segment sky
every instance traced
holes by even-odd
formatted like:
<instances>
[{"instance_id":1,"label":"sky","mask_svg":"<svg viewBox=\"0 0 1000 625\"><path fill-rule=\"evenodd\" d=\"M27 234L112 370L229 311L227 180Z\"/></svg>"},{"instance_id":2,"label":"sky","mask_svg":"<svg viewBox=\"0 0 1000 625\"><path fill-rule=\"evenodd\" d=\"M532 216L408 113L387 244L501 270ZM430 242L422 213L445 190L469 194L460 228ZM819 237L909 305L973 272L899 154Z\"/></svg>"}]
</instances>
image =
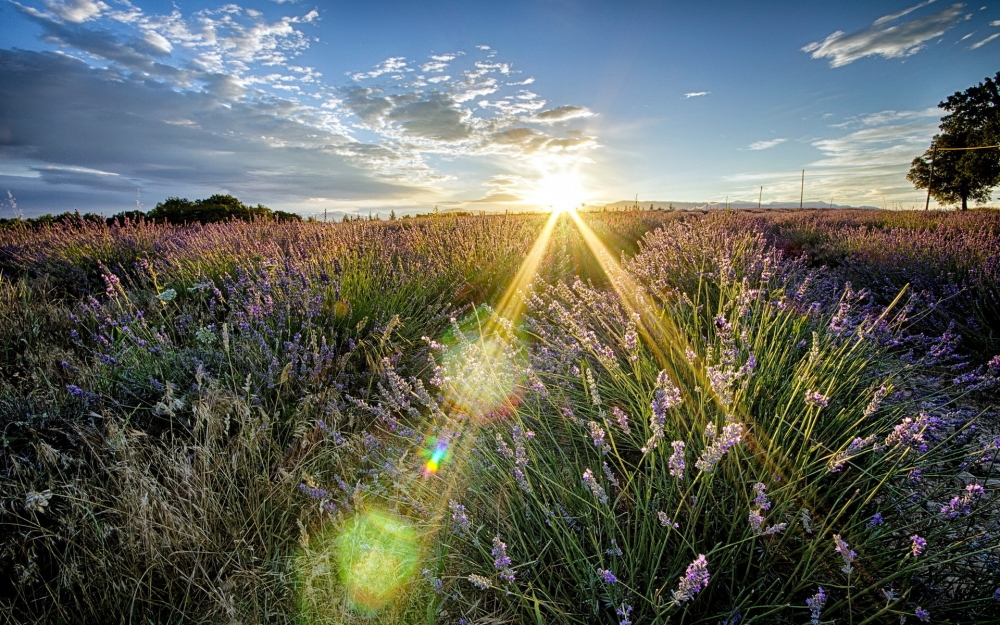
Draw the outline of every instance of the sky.
<instances>
[{"instance_id":1,"label":"sky","mask_svg":"<svg viewBox=\"0 0 1000 625\"><path fill-rule=\"evenodd\" d=\"M844 205L922 207L923 195L904 179L911 160L926 149L942 114L936 104L1000 71L1000 6L978 2L743 2L530 1L312 2L305 0L256 0L232 4L210 1L0 0L0 218L77 210L108 214L153 205L171 196L199 199L215 193L231 193L245 202L310 215L414 213L432 210L527 210L549 206L601 205L621 200L715 202L762 199L764 203L798 201L803 168L805 199Z\"/></svg>"}]
</instances>

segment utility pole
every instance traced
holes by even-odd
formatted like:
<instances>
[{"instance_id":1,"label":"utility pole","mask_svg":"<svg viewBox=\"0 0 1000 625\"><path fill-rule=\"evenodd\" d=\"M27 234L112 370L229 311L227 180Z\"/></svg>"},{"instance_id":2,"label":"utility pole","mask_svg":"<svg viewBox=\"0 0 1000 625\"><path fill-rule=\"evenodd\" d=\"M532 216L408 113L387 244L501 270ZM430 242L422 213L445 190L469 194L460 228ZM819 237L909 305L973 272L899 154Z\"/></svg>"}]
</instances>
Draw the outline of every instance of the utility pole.
<instances>
[{"instance_id":1,"label":"utility pole","mask_svg":"<svg viewBox=\"0 0 1000 625\"><path fill-rule=\"evenodd\" d=\"M800 188L800 209L804 208L803 207L804 189L804 170L803 168L802 173Z\"/></svg>"},{"instance_id":2,"label":"utility pole","mask_svg":"<svg viewBox=\"0 0 1000 625\"><path fill-rule=\"evenodd\" d=\"M761 185L759 193L758 208L759 209L761 208L762 190L763 187Z\"/></svg>"}]
</instances>

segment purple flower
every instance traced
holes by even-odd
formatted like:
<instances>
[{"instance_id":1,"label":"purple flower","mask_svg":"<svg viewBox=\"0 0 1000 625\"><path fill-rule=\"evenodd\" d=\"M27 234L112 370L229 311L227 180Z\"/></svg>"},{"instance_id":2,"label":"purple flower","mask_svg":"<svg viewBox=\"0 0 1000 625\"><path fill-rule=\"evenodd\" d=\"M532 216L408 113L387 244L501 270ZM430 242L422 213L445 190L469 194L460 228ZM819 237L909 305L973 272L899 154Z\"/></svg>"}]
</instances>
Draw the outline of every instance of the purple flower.
<instances>
[{"instance_id":1,"label":"purple flower","mask_svg":"<svg viewBox=\"0 0 1000 625\"><path fill-rule=\"evenodd\" d=\"M456 502L455 500L449 500L449 508L452 513L451 519L458 531L467 532L470 530L470 523L465 506Z\"/></svg>"},{"instance_id":2,"label":"purple flower","mask_svg":"<svg viewBox=\"0 0 1000 625\"><path fill-rule=\"evenodd\" d=\"M684 452L685 444L683 441L673 441L671 444L673 452L668 460L669 474L679 480L683 480L685 468Z\"/></svg>"},{"instance_id":3,"label":"purple flower","mask_svg":"<svg viewBox=\"0 0 1000 625\"><path fill-rule=\"evenodd\" d=\"M927 541L923 538L916 534L910 537L911 541L911 554L915 557L920 556L926 548Z\"/></svg>"},{"instance_id":4,"label":"purple flower","mask_svg":"<svg viewBox=\"0 0 1000 625\"><path fill-rule=\"evenodd\" d=\"M491 553L494 558L494 566L496 570L500 572L500 578L509 583L514 581L515 577L514 571L510 568L511 560L507 554L507 545L499 539L499 536L495 536L492 543L493 547Z\"/></svg>"},{"instance_id":5,"label":"purple flower","mask_svg":"<svg viewBox=\"0 0 1000 625\"><path fill-rule=\"evenodd\" d=\"M591 470L589 468L585 470L582 478L585 486L590 490L599 503L603 505L608 503L608 497L602 486L598 483Z\"/></svg>"},{"instance_id":6,"label":"purple flower","mask_svg":"<svg viewBox=\"0 0 1000 625\"><path fill-rule=\"evenodd\" d=\"M841 538L840 534L835 534L833 538L836 544L835 551L840 554L843 560L844 564L842 568L843 572L849 575L853 572L852 562L853 562L857 555L855 552L849 549L849 544Z\"/></svg>"},{"instance_id":7,"label":"purple flower","mask_svg":"<svg viewBox=\"0 0 1000 625\"><path fill-rule=\"evenodd\" d=\"M811 625L819 625L822 610L826 602L827 596L823 588L818 586L818 592L811 597L806 599L806 604L810 611L811 619Z\"/></svg>"},{"instance_id":8,"label":"purple flower","mask_svg":"<svg viewBox=\"0 0 1000 625\"><path fill-rule=\"evenodd\" d=\"M660 524L665 527L672 527L675 529L679 529L679 524L673 521L664 511L660 511L657 513Z\"/></svg>"},{"instance_id":9,"label":"purple flower","mask_svg":"<svg viewBox=\"0 0 1000 625\"><path fill-rule=\"evenodd\" d=\"M868 523L868 527L874 527L880 525L884 522L881 513L875 513L872 517Z\"/></svg>"},{"instance_id":10,"label":"purple flower","mask_svg":"<svg viewBox=\"0 0 1000 625\"><path fill-rule=\"evenodd\" d=\"M929 611L922 608L918 606L915 612L915 616L922 622L930 622L930 615Z\"/></svg>"},{"instance_id":11,"label":"purple flower","mask_svg":"<svg viewBox=\"0 0 1000 625\"><path fill-rule=\"evenodd\" d=\"M698 461L696 461L696 467L701 471L705 473L711 473L717 464L726 453L733 447L741 442L744 431L743 425L738 423L731 423L724 426L721 436L716 438L710 437L712 441L702 454Z\"/></svg>"},{"instance_id":12,"label":"purple flower","mask_svg":"<svg viewBox=\"0 0 1000 625\"><path fill-rule=\"evenodd\" d=\"M755 494L754 504L764 511L771 509L771 504L766 495L766 488L765 484L758 482L753 487Z\"/></svg>"},{"instance_id":13,"label":"purple flower","mask_svg":"<svg viewBox=\"0 0 1000 625\"><path fill-rule=\"evenodd\" d=\"M643 448L643 453L647 453L657 447L658 443L665 435L664 427L666 422L668 410L680 404L682 400L680 389L674 385L666 371L661 371L658 376L657 385L651 405L650 427L652 434Z\"/></svg>"},{"instance_id":14,"label":"purple flower","mask_svg":"<svg viewBox=\"0 0 1000 625\"><path fill-rule=\"evenodd\" d=\"M629 421L628 415L619 407L616 406L611 408L612 415L619 428L626 434L630 434Z\"/></svg>"},{"instance_id":15,"label":"purple flower","mask_svg":"<svg viewBox=\"0 0 1000 625\"><path fill-rule=\"evenodd\" d=\"M616 615L620 617L619 625L633 625L629 617L634 608L630 605L623 605L616 610Z\"/></svg>"},{"instance_id":16,"label":"purple flower","mask_svg":"<svg viewBox=\"0 0 1000 625\"><path fill-rule=\"evenodd\" d=\"M830 399L816 391L807 390L805 397L805 403L811 406L818 407L827 407Z\"/></svg>"},{"instance_id":17,"label":"purple flower","mask_svg":"<svg viewBox=\"0 0 1000 625\"><path fill-rule=\"evenodd\" d=\"M600 449L605 456L609 452L611 448L605 441L606 431L595 421L588 422L588 426L594 447Z\"/></svg>"},{"instance_id":18,"label":"purple flower","mask_svg":"<svg viewBox=\"0 0 1000 625\"><path fill-rule=\"evenodd\" d=\"M611 570L601 569L596 570L604 582L609 584L618 582L618 580L612 572Z\"/></svg>"},{"instance_id":19,"label":"purple flower","mask_svg":"<svg viewBox=\"0 0 1000 625\"><path fill-rule=\"evenodd\" d=\"M980 484L969 484L962 495L953 497L946 505L941 508L941 513L948 517L949 519L953 519L959 516L971 514L973 505L985 491Z\"/></svg>"},{"instance_id":20,"label":"purple flower","mask_svg":"<svg viewBox=\"0 0 1000 625\"><path fill-rule=\"evenodd\" d=\"M686 570L685 575L680 578L678 588L672 592L673 602L675 605L692 600L696 594L705 588L709 582L710 577L705 556L700 553L695 560L690 563Z\"/></svg>"},{"instance_id":21,"label":"purple flower","mask_svg":"<svg viewBox=\"0 0 1000 625\"><path fill-rule=\"evenodd\" d=\"M71 385L66 385L66 391L72 395L77 396L83 396L85 393L85 391L79 387L75 385L69 384Z\"/></svg>"}]
</instances>

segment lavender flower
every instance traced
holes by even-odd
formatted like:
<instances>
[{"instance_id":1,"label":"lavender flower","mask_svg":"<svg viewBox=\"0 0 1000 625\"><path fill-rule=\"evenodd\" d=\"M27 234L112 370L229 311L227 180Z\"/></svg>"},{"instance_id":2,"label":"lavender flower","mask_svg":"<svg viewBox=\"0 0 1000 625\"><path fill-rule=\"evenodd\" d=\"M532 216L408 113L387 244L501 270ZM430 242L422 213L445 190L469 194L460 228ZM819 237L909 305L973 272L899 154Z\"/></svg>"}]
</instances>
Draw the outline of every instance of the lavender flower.
<instances>
[{"instance_id":1,"label":"lavender flower","mask_svg":"<svg viewBox=\"0 0 1000 625\"><path fill-rule=\"evenodd\" d=\"M722 434L709 445L696 463L696 467L701 471L705 473L711 473L722 458L727 452L742 441L744 430L743 425L738 423L730 423L723 427Z\"/></svg>"},{"instance_id":2,"label":"lavender flower","mask_svg":"<svg viewBox=\"0 0 1000 625\"><path fill-rule=\"evenodd\" d=\"M762 530L762 526L765 520L759 508L754 508L750 510L749 517L749 521L753 530L756 534L760 534Z\"/></svg>"},{"instance_id":3,"label":"lavender flower","mask_svg":"<svg viewBox=\"0 0 1000 625\"><path fill-rule=\"evenodd\" d=\"M436 594L441 594L443 590L443 582L441 579L434 576L429 569L425 568L420 571L425 580L429 583Z\"/></svg>"},{"instance_id":4,"label":"lavender flower","mask_svg":"<svg viewBox=\"0 0 1000 625\"><path fill-rule=\"evenodd\" d=\"M85 391L79 387L75 385L69 384L71 385L66 385L66 389L69 394L76 396L83 396L85 393Z\"/></svg>"},{"instance_id":5,"label":"lavender flower","mask_svg":"<svg viewBox=\"0 0 1000 625\"><path fill-rule=\"evenodd\" d=\"M883 516L879 513L875 513L872 517L868 523L868 527L875 527L881 525L883 522Z\"/></svg>"},{"instance_id":6,"label":"lavender flower","mask_svg":"<svg viewBox=\"0 0 1000 625\"><path fill-rule=\"evenodd\" d=\"M983 495L984 491L983 487L979 484L969 484L962 495L953 497L946 505L941 508L941 513L950 519L953 519L963 515L967 515L971 513L974 503Z\"/></svg>"},{"instance_id":7,"label":"lavender flower","mask_svg":"<svg viewBox=\"0 0 1000 625\"><path fill-rule=\"evenodd\" d=\"M602 486L598 483L591 470L588 467L585 471L582 478L585 485L589 489L600 504L604 505L608 503L608 498L606 493Z\"/></svg>"},{"instance_id":8,"label":"lavender flower","mask_svg":"<svg viewBox=\"0 0 1000 625\"><path fill-rule=\"evenodd\" d=\"M915 611L915 616L922 622L930 622L930 615L929 611L918 606Z\"/></svg>"},{"instance_id":9,"label":"lavender flower","mask_svg":"<svg viewBox=\"0 0 1000 625\"><path fill-rule=\"evenodd\" d=\"M616 423L623 433L630 434L629 421L628 415L620 408L616 406L617 407L612 407L611 411Z\"/></svg>"},{"instance_id":10,"label":"lavender flower","mask_svg":"<svg viewBox=\"0 0 1000 625\"><path fill-rule=\"evenodd\" d=\"M466 577L473 585L480 589L485 590L491 588L492 584L490 580L486 577L475 574L471 574Z\"/></svg>"},{"instance_id":11,"label":"lavender flower","mask_svg":"<svg viewBox=\"0 0 1000 625\"><path fill-rule=\"evenodd\" d=\"M805 397L805 404L816 407L827 407L829 403L829 398L823 395L817 391L807 390Z\"/></svg>"},{"instance_id":12,"label":"lavender flower","mask_svg":"<svg viewBox=\"0 0 1000 625\"><path fill-rule=\"evenodd\" d=\"M674 385L666 371L661 371L658 376L657 385L651 405L650 427L652 434L643 448L643 453L647 453L656 448L660 440L664 438L665 434L664 428L668 410L679 405L682 401L680 389Z\"/></svg>"},{"instance_id":13,"label":"lavender flower","mask_svg":"<svg viewBox=\"0 0 1000 625\"><path fill-rule=\"evenodd\" d=\"M669 474L679 480L683 480L685 468L686 468L684 456L685 442L677 440L671 443L673 452L668 460Z\"/></svg>"},{"instance_id":14,"label":"lavender flower","mask_svg":"<svg viewBox=\"0 0 1000 625\"><path fill-rule=\"evenodd\" d=\"M885 446L892 447L897 445L911 448L922 453L928 451L928 442L925 437L928 430L933 430L936 421L925 414L920 414L916 419L909 417L904 418L902 422L895 426L893 432L889 434L885 440Z\"/></svg>"},{"instance_id":15,"label":"lavender flower","mask_svg":"<svg viewBox=\"0 0 1000 625\"><path fill-rule=\"evenodd\" d=\"M686 570L685 575L680 578L678 588L672 592L673 602L676 605L692 600L695 596L709 584L710 577L705 556L700 553L695 560L690 563Z\"/></svg>"},{"instance_id":16,"label":"lavender flower","mask_svg":"<svg viewBox=\"0 0 1000 625\"><path fill-rule=\"evenodd\" d=\"M857 555L855 552L849 549L849 544L843 540L839 534L835 534L833 538L836 544L835 551L840 554L843 560L844 564L842 568L843 572L849 575L853 572L852 562L853 562Z\"/></svg>"},{"instance_id":17,"label":"lavender flower","mask_svg":"<svg viewBox=\"0 0 1000 625\"><path fill-rule=\"evenodd\" d=\"M927 541L923 538L916 534L910 537L911 541L911 554L915 557L920 556L926 548Z\"/></svg>"},{"instance_id":18,"label":"lavender flower","mask_svg":"<svg viewBox=\"0 0 1000 625\"><path fill-rule=\"evenodd\" d=\"M659 511L657 514L660 524L665 527L672 527L675 529L679 529L679 524L673 521L665 512Z\"/></svg>"},{"instance_id":19,"label":"lavender flower","mask_svg":"<svg viewBox=\"0 0 1000 625\"><path fill-rule=\"evenodd\" d=\"M507 545L499 539L499 536L495 536L493 540L491 553L494 558L494 566L496 570L500 572L500 578L509 583L513 582L515 578L515 572L510 568L511 560L507 554Z\"/></svg>"},{"instance_id":20,"label":"lavender flower","mask_svg":"<svg viewBox=\"0 0 1000 625\"><path fill-rule=\"evenodd\" d=\"M843 468L844 464L865 449L875 444L877 436L873 435L865 438L855 438L848 446L845 450L836 453L827 463L827 470L830 472L838 472Z\"/></svg>"},{"instance_id":21,"label":"lavender flower","mask_svg":"<svg viewBox=\"0 0 1000 625\"><path fill-rule=\"evenodd\" d=\"M600 449L605 456L609 452L611 448L605 441L606 432L596 421L589 421L588 426L594 447Z\"/></svg>"},{"instance_id":22,"label":"lavender flower","mask_svg":"<svg viewBox=\"0 0 1000 625\"><path fill-rule=\"evenodd\" d=\"M449 509L452 513L451 519L457 531L466 532L470 531L471 526L467 511L465 506L453 500L449 500Z\"/></svg>"},{"instance_id":23,"label":"lavender flower","mask_svg":"<svg viewBox=\"0 0 1000 625\"><path fill-rule=\"evenodd\" d=\"M811 621L811 625L820 625L820 617L827 598L826 593L822 587L818 587L818 592L811 597L806 599L806 604L810 611Z\"/></svg>"},{"instance_id":24,"label":"lavender flower","mask_svg":"<svg viewBox=\"0 0 1000 625\"><path fill-rule=\"evenodd\" d=\"M597 571L603 582L610 584L619 581L615 576L611 570L599 569Z\"/></svg>"},{"instance_id":25,"label":"lavender flower","mask_svg":"<svg viewBox=\"0 0 1000 625\"><path fill-rule=\"evenodd\" d=\"M765 484L758 482L753 487L755 494L754 504L762 510L768 510L771 508L771 504L766 495L766 488Z\"/></svg>"},{"instance_id":26,"label":"lavender flower","mask_svg":"<svg viewBox=\"0 0 1000 625\"><path fill-rule=\"evenodd\" d=\"M633 606L624 604L616 610L616 614L620 619L619 625L633 625L630 619L630 615L633 610Z\"/></svg>"}]
</instances>

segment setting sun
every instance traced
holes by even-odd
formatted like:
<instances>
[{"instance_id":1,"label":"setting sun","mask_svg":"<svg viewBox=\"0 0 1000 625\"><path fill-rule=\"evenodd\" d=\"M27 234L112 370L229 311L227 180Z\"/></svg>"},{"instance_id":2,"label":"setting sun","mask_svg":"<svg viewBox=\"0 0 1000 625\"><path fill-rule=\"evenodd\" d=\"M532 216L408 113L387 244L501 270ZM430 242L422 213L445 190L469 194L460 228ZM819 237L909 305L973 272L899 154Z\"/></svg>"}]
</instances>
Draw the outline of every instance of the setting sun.
<instances>
[{"instance_id":1,"label":"setting sun","mask_svg":"<svg viewBox=\"0 0 1000 625\"><path fill-rule=\"evenodd\" d=\"M546 175L537 182L528 199L532 202L540 205L554 212L562 212L570 210L578 206L585 201L587 194L576 171L566 171Z\"/></svg>"}]
</instances>

